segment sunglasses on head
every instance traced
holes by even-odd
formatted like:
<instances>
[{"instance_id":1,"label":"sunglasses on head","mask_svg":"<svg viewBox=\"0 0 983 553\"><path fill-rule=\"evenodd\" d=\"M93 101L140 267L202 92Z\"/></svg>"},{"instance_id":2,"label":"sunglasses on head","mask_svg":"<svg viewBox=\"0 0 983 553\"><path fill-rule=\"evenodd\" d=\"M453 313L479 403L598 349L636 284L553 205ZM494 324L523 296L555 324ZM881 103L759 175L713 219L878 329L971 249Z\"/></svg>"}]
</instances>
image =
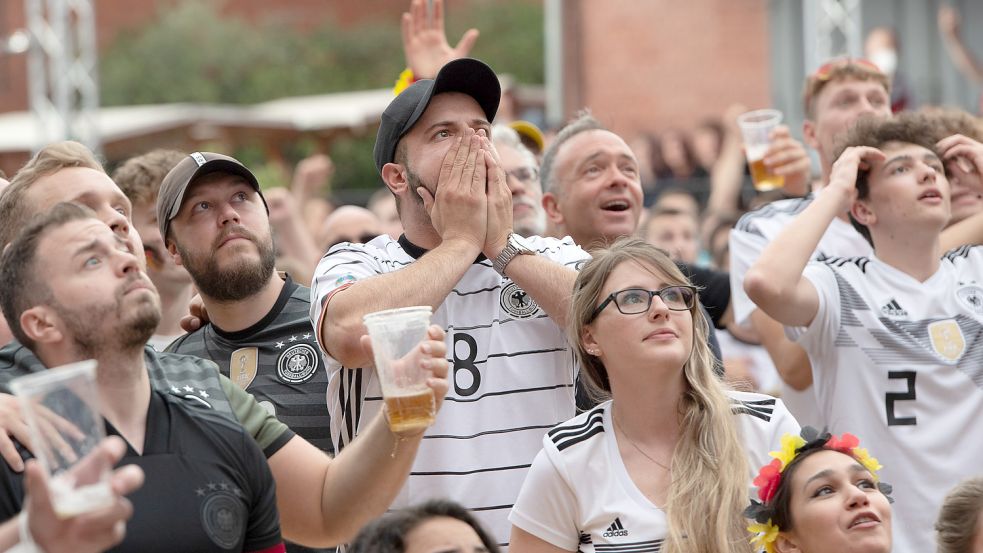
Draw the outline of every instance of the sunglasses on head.
<instances>
[{"instance_id":1,"label":"sunglasses on head","mask_svg":"<svg viewBox=\"0 0 983 553\"><path fill-rule=\"evenodd\" d=\"M861 67L875 72L879 74L883 74L882 70L872 62L866 59L860 58L856 58L845 57L831 60L819 67L810 77L811 80L815 80L824 81L828 80L834 71L850 65Z\"/></svg>"}]
</instances>

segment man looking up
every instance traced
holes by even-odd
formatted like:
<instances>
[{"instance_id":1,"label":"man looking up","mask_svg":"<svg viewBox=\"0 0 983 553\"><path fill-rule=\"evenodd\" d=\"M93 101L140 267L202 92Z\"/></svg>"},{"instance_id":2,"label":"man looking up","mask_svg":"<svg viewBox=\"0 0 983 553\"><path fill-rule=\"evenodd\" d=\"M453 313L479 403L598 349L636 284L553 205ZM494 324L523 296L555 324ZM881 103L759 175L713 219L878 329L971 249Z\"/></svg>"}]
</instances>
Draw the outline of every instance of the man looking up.
<instances>
[{"instance_id":1,"label":"man looking up","mask_svg":"<svg viewBox=\"0 0 983 553\"><path fill-rule=\"evenodd\" d=\"M424 304L434 308L433 321L448 329L448 348L454 360L453 383L444 412L427 432L406 488L395 507L435 497L450 498L473 510L498 543L507 544L510 528L507 515L546 429L574 413L573 385L576 372L562 328L575 275L572 267L588 256L569 241L534 237L527 240L513 233L512 196L504 169L487 136L500 99L499 80L491 69L477 60L462 58L444 65L434 79L419 80L397 96L384 111L374 150L376 165L385 184L396 198L404 233L397 241L383 235L365 244L338 244L321 261L315 275L311 316L332 370L329 388L333 438L343 455L354 432L364 432L366 418L380 411L383 404L375 371L363 369L370 361L357 345L366 312Z\"/></svg>"},{"instance_id":2,"label":"man looking up","mask_svg":"<svg viewBox=\"0 0 983 553\"><path fill-rule=\"evenodd\" d=\"M148 275L160 294L162 309L161 323L148 343L161 352L175 339L184 333L180 326L181 319L186 315L193 292L191 277L185 269L175 264L168 253L157 224L156 201L163 177L184 157L182 153L171 150L154 150L145 154L131 158L114 171L112 179L132 203L132 216L133 226L143 242Z\"/></svg>"},{"instance_id":3,"label":"man looking up","mask_svg":"<svg viewBox=\"0 0 983 553\"><path fill-rule=\"evenodd\" d=\"M153 388L194 400L243 425L265 452L277 486L277 499L284 536L294 542L323 547L342 543L353 537L364 524L386 510L404 482L420 441L419 437L392 435L383 417L365 423L367 431L343 453L333 459L291 431L249 395L220 374L215 363L196 357L156 352L148 347L144 352ZM0 212L10 215L0 218L0 239L9 240L34 216L65 200L89 206L135 252L144 249L128 218L131 209L129 201L102 169L89 150L77 142L61 142L44 147L18 172L9 188L0 196ZM9 436L13 435L23 444L28 442L26 427L19 419L17 404L9 395L0 394L0 407L4 412L5 432L0 432L0 454L17 471L24 466ZM4 389L11 378L45 368L43 363L28 349L16 341L0 349L0 388ZM436 362L432 369L436 377L431 383L439 402L446 390L446 363ZM444 345L439 335L430 341L435 359L443 355ZM350 502L357 493L362 501ZM144 263L143 255L136 262Z\"/></svg>"},{"instance_id":4,"label":"man looking up","mask_svg":"<svg viewBox=\"0 0 983 553\"><path fill-rule=\"evenodd\" d=\"M273 480L261 450L242 428L219 415L196 407L196 402L152 389L143 351L160 318L159 300L152 284L139 266L133 247L115 234L87 208L63 202L29 224L0 256L0 279L6 284L0 292L0 303L14 335L47 366L54 367L89 359L97 360L96 385L107 434L121 436L129 446L123 463L139 465L147 475L144 486L130 496L135 510L119 552L140 552L158 549L163 540L176 551L235 551L272 553L283 550ZM23 501L22 476L4 464L0 469L1 488L5 491L0 501L0 519L9 519L20 511Z\"/></svg>"},{"instance_id":5,"label":"man looking up","mask_svg":"<svg viewBox=\"0 0 983 553\"><path fill-rule=\"evenodd\" d=\"M950 217L950 187L936 149L937 123L922 115L904 114L891 119L863 119L849 132L824 190L767 247L745 277L745 290L759 308L781 323L807 352L821 414L834 432L848 430L874 445L884 466L884 481L895 482L894 551L900 553L932 551L933 522L946 490L979 471L979 454L983 449L983 365L979 362L981 329L983 325L983 247L966 245L943 255L939 238ZM873 256L809 261L828 228L843 212L874 249ZM947 150L943 157L964 157L969 150ZM967 161L983 171L983 158L973 155Z\"/></svg>"}]
</instances>

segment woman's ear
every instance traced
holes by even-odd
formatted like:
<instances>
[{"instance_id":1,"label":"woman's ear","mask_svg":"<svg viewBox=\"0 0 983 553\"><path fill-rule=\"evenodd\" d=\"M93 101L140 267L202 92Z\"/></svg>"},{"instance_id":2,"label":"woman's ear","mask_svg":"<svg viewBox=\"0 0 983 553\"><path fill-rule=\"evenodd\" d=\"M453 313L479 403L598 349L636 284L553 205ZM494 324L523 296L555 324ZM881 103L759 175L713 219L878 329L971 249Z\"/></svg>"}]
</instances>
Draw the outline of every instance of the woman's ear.
<instances>
[{"instance_id":1,"label":"woman's ear","mask_svg":"<svg viewBox=\"0 0 983 553\"><path fill-rule=\"evenodd\" d=\"M794 538L783 532L777 536L775 543L775 549L777 553L801 553L801 549Z\"/></svg>"},{"instance_id":2,"label":"woman's ear","mask_svg":"<svg viewBox=\"0 0 983 553\"><path fill-rule=\"evenodd\" d=\"M589 327L584 327L581 333L581 342L584 349L589 355L596 356L600 356L602 352L600 347L595 340Z\"/></svg>"}]
</instances>

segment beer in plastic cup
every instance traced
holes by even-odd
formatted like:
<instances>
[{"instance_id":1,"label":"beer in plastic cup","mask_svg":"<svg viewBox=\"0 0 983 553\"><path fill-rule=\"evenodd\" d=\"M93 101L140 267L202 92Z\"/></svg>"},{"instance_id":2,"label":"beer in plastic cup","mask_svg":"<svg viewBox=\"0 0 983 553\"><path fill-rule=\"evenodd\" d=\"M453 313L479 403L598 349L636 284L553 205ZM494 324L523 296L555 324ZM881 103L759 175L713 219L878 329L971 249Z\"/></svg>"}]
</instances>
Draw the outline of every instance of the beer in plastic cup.
<instances>
[{"instance_id":1,"label":"beer in plastic cup","mask_svg":"<svg viewBox=\"0 0 983 553\"><path fill-rule=\"evenodd\" d=\"M109 481L112 467L102 455L89 455L105 436L104 422L99 409L98 393L95 382L96 361L89 360L50 369L17 378L10 383L11 391L19 398L28 426L36 458L47 476L51 500L56 513L60 518L68 518L112 504L113 496Z\"/></svg>"},{"instance_id":2,"label":"beer in plastic cup","mask_svg":"<svg viewBox=\"0 0 983 553\"><path fill-rule=\"evenodd\" d=\"M757 191L767 191L784 187L784 176L774 174L769 171L764 162L765 154L771 143L770 132L781 123L782 115L780 111L772 109L763 109L745 113L739 116L737 121L742 133L747 159L749 164L754 187Z\"/></svg>"},{"instance_id":3,"label":"beer in plastic cup","mask_svg":"<svg viewBox=\"0 0 983 553\"><path fill-rule=\"evenodd\" d=\"M363 319L371 339L376 367L388 416L390 428L395 432L418 430L426 428L433 423L435 416L435 400L432 389L427 385L427 380L431 375L430 371L421 368L418 344L425 339L430 322L431 309L428 305L393 309L367 314Z\"/></svg>"}]
</instances>

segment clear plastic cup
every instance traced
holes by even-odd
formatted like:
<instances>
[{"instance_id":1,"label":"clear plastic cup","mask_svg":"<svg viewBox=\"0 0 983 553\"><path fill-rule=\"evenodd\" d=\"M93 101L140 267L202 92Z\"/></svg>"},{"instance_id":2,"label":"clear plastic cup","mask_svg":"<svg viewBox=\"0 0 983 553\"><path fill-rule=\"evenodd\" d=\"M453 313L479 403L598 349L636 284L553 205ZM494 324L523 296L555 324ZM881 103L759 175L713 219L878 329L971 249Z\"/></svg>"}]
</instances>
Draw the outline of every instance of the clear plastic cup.
<instances>
[{"instance_id":1,"label":"clear plastic cup","mask_svg":"<svg viewBox=\"0 0 983 553\"><path fill-rule=\"evenodd\" d=\"M105 436L104 422L99 409L98 393L95 383L96 361L89 360L54 368L15 379L10 384L11 390L20 400L28 426L36 458L47 475L52 504L59 517L67 518L109 505L114 501L109 481L112 468L104 456L90 454Z\"/></svg>"},{"instance_id":2,"label":"clear plastic cup","mask_svg":"<svg viewBox=\"0 0 983 553\"><path fill-rule=\"evenodd\" d=\"M764 157L771 143L770 132L782 122L782 112L772 109L762 109L741 114L737 119L738 126L741 130L754 187L757 191L768 191L784 187L784 176L772 173L764 163Z\"/></svg>"},{"instance_id":3,"label":"clear plastic cup","mask_svg":"<svg viewBox=\"0 0 983 553\"><path fill-rule=\"evenodd\" d=\"M427 305L386 310L365 315L363 321L371 338L375 362L387 411L390 428L395 432L409 431L423 429L433 423L435 415L435 400L432 389L427 385L427 379L431 376L431 372L420 367L420 356L416 347L425 338L430 322L432 308Z\"/></svg>"}]
</instances>

